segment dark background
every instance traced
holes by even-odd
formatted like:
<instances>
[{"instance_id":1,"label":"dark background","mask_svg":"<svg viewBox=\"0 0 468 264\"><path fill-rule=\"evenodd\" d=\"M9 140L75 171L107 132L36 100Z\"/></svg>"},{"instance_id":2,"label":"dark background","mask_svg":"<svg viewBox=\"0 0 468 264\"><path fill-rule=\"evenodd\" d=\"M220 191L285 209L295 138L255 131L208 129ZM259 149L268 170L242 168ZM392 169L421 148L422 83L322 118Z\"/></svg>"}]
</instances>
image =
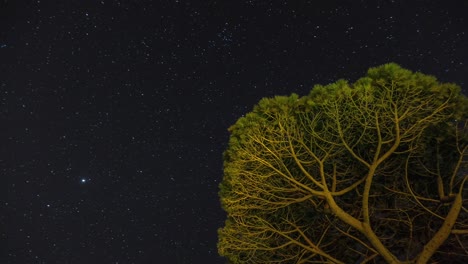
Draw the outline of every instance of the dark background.
<instances>
[{"instance_id":1,"label":"dark background","mask_svg":"<svg viewBox=\"0 0 468 264\"><path fill-rule=\"evenodd\" d=\"M217 232L226 217L219 205L218 185L222 178L222 154L229 137L226 129L263 97L296 93L306 95L314 84L326 84L342 78L352 81L363 76L368 68L389 62L396 62L406 68L437 76L441 81L454 82L467 89L468 61L468 1L229 1L165 1L111 0L25 1L0 0L0 176L4 186L1 190L1 238L0 263L223 263L216 250Z\"/></svg>"}]
</instances>

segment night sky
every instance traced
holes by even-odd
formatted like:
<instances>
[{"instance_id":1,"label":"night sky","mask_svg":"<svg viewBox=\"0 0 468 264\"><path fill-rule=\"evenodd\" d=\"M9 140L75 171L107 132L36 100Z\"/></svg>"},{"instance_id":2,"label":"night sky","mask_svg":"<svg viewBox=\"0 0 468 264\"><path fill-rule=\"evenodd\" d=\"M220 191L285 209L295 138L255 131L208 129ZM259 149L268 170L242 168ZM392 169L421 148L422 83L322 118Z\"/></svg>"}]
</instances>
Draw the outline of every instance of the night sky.
<instances>
[{"instance_id":1,"label":"night sky","mask_svg":"<svg viewBox=\"0 0 468 264\"><path fill-rule=\"evenodd\" d=\"M227 128L249 111L262 97L295 93L306 95L314 84L326 84L342 78L352 81L365 75L368 68L393 61L408 69L434 75L440 80L460 84L467 95L468 76L468 1L276 1L182 1L107 0L27 1L0 0L0 175L2 180L0 214L1 242L0 263L224 263L217 253L217 229L223 226L225 215L220 206L217 187L222 179L222 155L229 137Z\"/></svg>"}]
</instances>

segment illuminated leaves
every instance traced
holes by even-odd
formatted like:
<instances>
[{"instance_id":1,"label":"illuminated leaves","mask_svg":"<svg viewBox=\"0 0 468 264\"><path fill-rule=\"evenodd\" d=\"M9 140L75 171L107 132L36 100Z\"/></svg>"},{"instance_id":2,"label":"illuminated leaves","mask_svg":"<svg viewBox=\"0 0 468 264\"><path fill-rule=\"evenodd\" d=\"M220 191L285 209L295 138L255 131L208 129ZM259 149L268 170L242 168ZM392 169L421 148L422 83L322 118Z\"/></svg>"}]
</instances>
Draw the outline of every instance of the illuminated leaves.
<instances>
[{"instance_id":1,"label":"illuminated leaves","mask_svg":"<svg viewBox=\"0 0 468 264\"><path fill-rule=\"evenodd\" d=\"M443 260L449 252L457 252L460 259L467 258L468 244L457 242L468 227L467 211L461 198L466 174L467 137L466 133L467 101L456 84L439 84L434 77L408 71L394 64L369 69L368 75L352 84L343 80L324 86L316 86L305 98L294 95L262 99L254 109L230 128L231 136L228 148L225 153L224 179L220 187L221 202L228 215L225 227L219 230L219 253L235 263L310 263L352 263L360 259L371 263L433 260ZM451 228L444 227L448 220ZM451 229L459 230L454 235ZM458 258L451 256L451 262Z\"/></svg>"}]
</instances>

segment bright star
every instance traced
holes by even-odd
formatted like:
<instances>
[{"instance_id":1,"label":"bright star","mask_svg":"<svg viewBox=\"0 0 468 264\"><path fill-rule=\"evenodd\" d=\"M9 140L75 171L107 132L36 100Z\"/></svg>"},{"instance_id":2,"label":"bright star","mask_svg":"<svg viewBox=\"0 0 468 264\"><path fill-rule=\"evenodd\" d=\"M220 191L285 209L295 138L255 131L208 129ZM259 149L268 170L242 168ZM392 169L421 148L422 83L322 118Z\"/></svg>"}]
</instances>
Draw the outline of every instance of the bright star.
<instances>
[{"instance_id":1,"label":"bright star","mask_svg":"<svg viewBox=\"0 0 468 264\"><path fill-rule=\"evenodd\" d=\"M81 183L86 183L88 181L84 178L82 178L81 181Z\"/></svg>"}]
</instances>

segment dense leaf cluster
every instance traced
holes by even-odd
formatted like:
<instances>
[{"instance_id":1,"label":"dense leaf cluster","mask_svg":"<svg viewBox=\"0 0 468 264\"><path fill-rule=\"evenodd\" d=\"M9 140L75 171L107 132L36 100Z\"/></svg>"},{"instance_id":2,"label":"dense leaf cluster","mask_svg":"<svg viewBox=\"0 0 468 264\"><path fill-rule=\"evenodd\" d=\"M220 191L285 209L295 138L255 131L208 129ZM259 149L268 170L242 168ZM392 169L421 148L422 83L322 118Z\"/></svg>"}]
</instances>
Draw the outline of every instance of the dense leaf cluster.
<instances>
[{"instance_id":1,"label":"dense leaf cluster","mask_svg":"<svg viewBox=\"0 0 468 264\"><path fill-rule=\"evenodd\" d=\"M316 85L307 96L300 97L295 94L262 99L253 110L229 128L231 135L228 148L224 154L224 179L220 186L221 203L228 216L225 226L219 230L219 253L233 263L380 263L384 261L394 263L434 261L464 263L468 257L468 210L463 196L467 174L467 133L468 101L458 85L438 82L435 77L412 72L392 63L369 69L367 75L351 84L343 79L325 86Z\"/></svg>"}]
</instances>

